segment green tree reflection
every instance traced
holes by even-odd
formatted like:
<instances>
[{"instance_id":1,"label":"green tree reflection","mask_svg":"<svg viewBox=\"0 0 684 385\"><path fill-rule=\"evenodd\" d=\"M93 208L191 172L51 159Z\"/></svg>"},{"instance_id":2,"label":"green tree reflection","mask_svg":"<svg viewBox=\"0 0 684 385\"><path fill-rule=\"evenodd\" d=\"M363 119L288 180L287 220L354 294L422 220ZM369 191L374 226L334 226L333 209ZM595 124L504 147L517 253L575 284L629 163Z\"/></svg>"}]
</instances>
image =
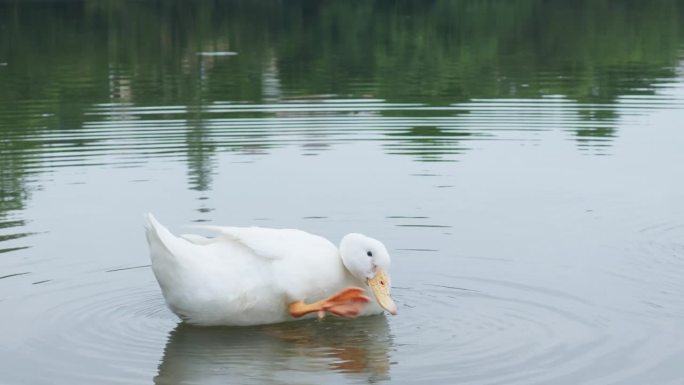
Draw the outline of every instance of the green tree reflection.
<instances>
[{"instance_id":1,"label":"green tree reflection","mask_svg":"<svg viewBox=\"0 0 684 385\"><path fill-rule=\"evenodd\" d=\"M188 106L186 146L172 150L186 156L191 187L203 192L210 188L214 153L221 150L264 145L251 142L218 144L208 135L204 110L217 101L244 102L273 102L310 95L381 99L391 102L423 103L430 106L446 106L475 99L536 98L558 94L579 104L601 106L580 110L578 118L587 122L573 130L579 147L607 144L617 135L614 122L619 119L618 100L623 96L653 94L657 85L675 77L683 34L683 5L674 0L584 0L569 2L486 0L446 1L285 1L142 1L88 0L41 2L8 1L0 3L0 161L2 196L0 214L21 208L27 196L26 175L37 171L44 155L54 143L46 134L76 132L99 117L87 115L94 105L104 103L129 103L136 106ZM410 150L400 152L420 160L439 160L441 155L461 153L465 133L434 126L418 126L398 133ZM59 148L76 150L88 147L99 139L77 140L73 134ZM201 51L237 51L239 55L228 58L197 56ZM395 152L396 136L387 135L386 151ZM159 138L170 134L158 129ZM276 83L277 91L265 85Z\"/></svg>"}]
</instances>

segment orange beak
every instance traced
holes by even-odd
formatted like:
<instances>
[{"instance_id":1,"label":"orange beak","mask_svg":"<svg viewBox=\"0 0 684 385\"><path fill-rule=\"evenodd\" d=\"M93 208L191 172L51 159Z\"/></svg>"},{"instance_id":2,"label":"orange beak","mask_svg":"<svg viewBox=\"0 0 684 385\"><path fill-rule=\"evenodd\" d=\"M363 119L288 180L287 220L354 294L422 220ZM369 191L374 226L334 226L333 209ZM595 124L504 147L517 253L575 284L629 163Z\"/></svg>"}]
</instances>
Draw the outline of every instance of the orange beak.
<instances>
[{"instance_id":1,"label":"orange beak","mask_svg":"<svg viewBox=\"0 0 684 385\"><path fill-rule=\"evenodd\" d=\"M393 315L397 315L397 307L390 295L391 288L390 285L390 277L382 268L378 268L375 276L367 281L369 286L379 305L388 312Z\"/></svg>"}]
</instances>

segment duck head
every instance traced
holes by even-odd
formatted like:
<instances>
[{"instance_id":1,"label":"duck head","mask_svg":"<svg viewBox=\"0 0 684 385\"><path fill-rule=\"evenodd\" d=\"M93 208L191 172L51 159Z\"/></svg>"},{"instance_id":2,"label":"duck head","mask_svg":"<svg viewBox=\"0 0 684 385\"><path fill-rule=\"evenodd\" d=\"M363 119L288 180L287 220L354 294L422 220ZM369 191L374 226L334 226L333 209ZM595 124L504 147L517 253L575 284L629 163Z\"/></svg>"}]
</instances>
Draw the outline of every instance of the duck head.
<instances>
[{"instance_id":1,"label":"duck head","mask_svg":"<svg viewBox=\"0 0 684 385\"><path fill-rule=\"evenodd\" d=\"M352 233L345 236L340 243L340 253L343 264L352 275L369 286L373 294L379 305L391 314L395 315L397 312L397 307L390 295L391 287L390 277L388 272L390 265L390 256L385 246L378 240L356 233Z\"/></svg>"}]
</instances>

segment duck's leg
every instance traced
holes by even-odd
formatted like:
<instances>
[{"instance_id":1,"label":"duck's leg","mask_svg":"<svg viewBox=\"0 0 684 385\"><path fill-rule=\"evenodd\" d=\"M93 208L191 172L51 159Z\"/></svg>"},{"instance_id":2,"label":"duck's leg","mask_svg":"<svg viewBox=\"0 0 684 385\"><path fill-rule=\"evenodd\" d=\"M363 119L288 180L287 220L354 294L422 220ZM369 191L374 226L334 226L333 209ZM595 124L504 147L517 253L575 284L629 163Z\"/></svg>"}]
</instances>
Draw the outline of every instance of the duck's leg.
<instances>
[{"instance_id":1,"label":"duck's leg","mask_svg":"<svg viewBox=\"0 0 684 385\"><path fill-rule=\"evenodd\" d=\"M328 313L341 317L345 317L349 318L356 317L370 299L363 294L363 289L352 287L343 290L323 300L310 304L306 304L302 301L294 302L290 304L288 309L290 314L294 317L300 317L307 314L316 312L321 320Z\"/></svg>"}]
</instances>

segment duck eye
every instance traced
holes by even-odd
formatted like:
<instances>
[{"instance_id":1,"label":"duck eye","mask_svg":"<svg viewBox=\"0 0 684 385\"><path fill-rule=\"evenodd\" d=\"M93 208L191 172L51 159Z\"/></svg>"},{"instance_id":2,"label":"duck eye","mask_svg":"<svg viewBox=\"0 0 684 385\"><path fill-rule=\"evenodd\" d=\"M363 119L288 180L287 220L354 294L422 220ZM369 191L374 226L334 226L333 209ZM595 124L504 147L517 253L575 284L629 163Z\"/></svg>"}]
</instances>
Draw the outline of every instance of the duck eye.
<instances>
[{"instance_id":1,"label":"duck eye","mask_svg":"<svg viewBox=\"0 0 684 385\"><path fill-rule=\"evenodd\" d=\"M367 251L367 256L372 257L373 255L371 251Z\"/></svg>"}]
</instances>

